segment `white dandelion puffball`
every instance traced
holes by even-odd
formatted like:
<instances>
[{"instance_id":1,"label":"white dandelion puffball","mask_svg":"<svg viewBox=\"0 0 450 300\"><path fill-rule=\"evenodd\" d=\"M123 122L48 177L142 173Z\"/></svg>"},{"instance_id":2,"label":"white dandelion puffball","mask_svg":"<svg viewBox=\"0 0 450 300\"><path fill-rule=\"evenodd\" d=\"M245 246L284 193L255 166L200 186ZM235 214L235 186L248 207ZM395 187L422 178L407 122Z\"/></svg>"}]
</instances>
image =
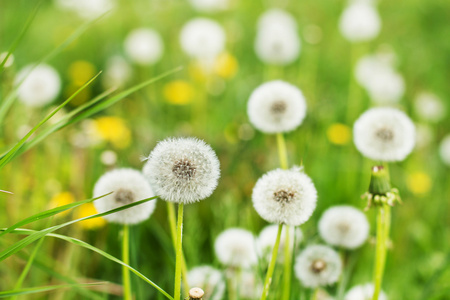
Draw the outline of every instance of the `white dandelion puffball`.
<instances>
[{"instance_id":1,"label":"white dandelion puffball","mask_svg":"<svg viewBox=\"0 0 450 300\"><path fill-rule=\"evenodd\" d=\"M373 298L374 288L373 284L369 283L366 284L360 285L359 285L352 287L346 294L344 298L344 300L372 300ZM383 291L380 291L380 293L378 297L378 300L386 300L388 299L386 295Z\"/></svg>"},{"instance_id":2,"label":"white dandelion puffball","mask_svg":"<svg viewBox=\"0 0 450 300\"><path fill-rule=\"evenodd\" d=\"M224 231L216 238L214 247L217 258L223 264L227 266L244 268L248 268L257 263L257 254L255 246L255 238L252 233L244 229L236 228L231 228Z\"/></svg>"},{"instance_id":3,"label":"white dandelion puffball","mask_svg":"<svg viewBox=\"0 0 450 300\"><path fill-rule=\"evenodd\" d=\"M263 285L258 276L251 270L243 270L240 274L235 277L238 280L236 289L239 294L239 299L259 299L263 290Z\"/></svg>"},{"instance_id":4,"label":"white dandelion puffball","mask_svg":"<svg viewBox=\"0 0 450 300\"><path fill-rule=\"evenodd\" d=\"M281 80L277 80L264 83L255 89L250 96L247 106L247 112L251 123L259 130L266 133L274 133L291 131L297 128L302 122L306 114L306 101L301 91L295 86Z\"/></svg>"},{"instance_id":5,"label":"white dandelion puffball","mask_svg":"<svg viewBox=\"0 0 450 300\"><path fill-rule=\"evenodd\" d=\"M132 75L132 69L128 63L123 57L119 56L114 56L109 58L106 64L103 79L103 85L107 88L124 86L122 85L129 81Z\"/></svg>"},{"instance_id":6,"label":"white dandelion puffball","mask_svg":"<svg viewBox=\"0 0 450 300\"><path fill-rule=\"evenodd\" d=\"M450 135L446 135L442 141L441 141L439 149L439 153L442 160L446 165L450 166Z\"/></svg>"},{"instance_id":7,"label":"white dandelion puffball","mask_svg":"<svg viewBox=\"0 0 450 300\"><path fill-rule=\"evenodd\" d=\"M337 281L342 271L342 263L338 253L330 247L321 245L311 245L306 248L297 256L294 268L296 276L304 286L314 288L320 286L331 285Z\"/></svg>"},{"instance_id":8,"label":"white dandelion puffball","mask_svg":"<svg viewBox=\"0 0 450 300\"><path fill-rule=\"evenodd\" d=\"M41 107L55 100L61 89L61 81L58 72L51 66L44 64L40 64L34 68L30 65L23 68L17 75L15 80L15 84L20 84L17 91L19 100L26 105L32 107Z\"/></svg>"},{"instance_id":9,"label":"white dandelion puffball","mask_svg":"<svg viewBox=\"0 0 450 300\"><path fill-rule=\"evenodd\" d=\"M124 168L110 171L101 176L95 185L93 196L96 197L112 192L114 192L93 202L98 212L101 213L142 200L152 197L155 195L145 177L139 171L132 169ZM156 200L152 200L112 214L104 216L105 219L110 222L124 224L136 224L144 221L150 217L154 210L156 205Z\"/></svg>"},{"instance_id":10,"label":"white dandelion puffball","mask_svg":"<svg viewBox=\"0 0 450 300\"><path fill-rule=\"evenodd\" d=\"M392 67L390 63L382 56L378 55L366 55L360 58L357 62L355 68L355 77L359 84L365 87L371 82L375 76L381 76L387 72L391 71Z\"/></svg>"},{"instance_id":11,"label":"white dandelion puffball","mask_svg":"<svg viewBox=\"0 0 450 300\"><path fill-rule=\"evenodd\" d=\"M365 156L373 160L382 161L400 161L405 159L413 149L415 145L415 128L413 123L405 113L397 109L393 108L382 107L380 108L373 108L368 110L361 115L355 123L353 128L354 142L357 149Z\"/></svg>"},{"instance_id":12,"label":"white dandelion puffball","mask_svg":"<svg viewBox=\"0 0 450 300\"><path fill-rule=\"evenodd\" d=\"M143 172L150 182L156 193L163 199L170 202L187 204L199 201L208 197L213 193L217 186L220 175L220 163L215 153L210 146L203 141L195 138L169 138L158 143L151 153L143 169Z\"/></svg>"},{"instance_id":13,"label":"white dandelion puffball","mask_svg":"<svg viewBox=\"0 0 450 300\"><path fill-rule=\"evenodd\" d=\"M425 92L421 92L415 100L414 106L416 114L423 120L431 122L438 122L444 119L446 115L446 107L442 101L435 95L431 93Z\"/></svg>"},{"instance_id":14,"label":"white dandelion puffball","mask_svg":"<svg viewBox=\"0 0 450 300\"><path fill-rule=\"evenodd\" d=\"M370 227L366 215L358 209L351 206L343 205L332 207L325 211L319 221L319 232L324 241L330 245L344 247L342 248L354 249L361 246L368 238Z\"/></svg>"},{"instance_id":15,"label":"white dandelion puffball","mask_svg":"<svg viewBox=\"0 0 450 300\"><path fill-rule=\"evenodd\" d=\"M138 28L130 32L126 38L124 44L125 51L128 57L135 63L139 65L146 66L151 65L159 61L163 53L164 47L162 39L159 34L159 33L152 29L148 28Z\"/></svg>"},{"instance_id":16,"label":"white dandelion puffball","mask_svg":"<svg viewBox=\"0 0 450 300\"><path fill-rule=\"evenodd\" d=\"M346 8L340 18L339 27L342 35L348 40L352 42L358 42L371 40L377 36L381 27L381 20L378 13L373 5L364 1L355 1Z\"/></svg>"},{"instance_id":17,"label":"white dandelion puffball","mask_svg":"<svg viewBox=\"0 0 450 300\"><path fill-rule=\"evenodd\" d=\"M82 18L87 19L92 19L96 18L112 9L116 6L116 1L110 0L56 0L56 5L65 10L69 10L74 12Z\"/></svg>"},{"instance_id":18,"label":"white dandelion puffball","mask_svg":"<svg viewBox=\"0 0 450 300\"><path fill-rule=\"evenodd\" d=\"M208 266L199 266L192 269L188 272L187 277L188 282L190 287L200 287L204 292L204 298L212 300L219 300L223 299L225 291L225 281L222 273L218 270L212 267Z\"/></svg>"},{"instance_id":19,"label":"white dandelion puffball","mask_svg":"<svg viewBox=\"0 0 450 300\"><path fill-rule=\"evenodd\" d=\"M272 224L265 227L260 233L256 241L256 244L259 256L265 258L268 263L271 258L272 253L275 243L278 231L278 224ZM303 239L303 235L300 229L293 227L289 227L289 241L291 252L294 247L294 243L298 245ZM285 248L286 231L286 227L284 225L282 231L280 241L278 259L280 262L284 261L284 253L281 249Z\"/></svg>"},{"instance_id":20,"label":"white dandelion puffball","mask_svg":"<svg viewBox=\"0 0 450 300\"><path fill-rule=\"evenodd\" d=\"M189 0L190 4L197 10L203 12L211 13L214 12L223 11L229 8L229 4L230 0Z\"/></svg>"},{"instance_id":21,"label":"white dandelion puffball","mask_svg":"<svg viewBox=\"0 0 450 300\"><path fill-rule=\"evenodd\" d=\"M403 97L405 90L405 86L403 78L400 74L392 70L381 73L375 73L371 80L367 83L366 88L370 98L372 101L378 104L397 103Z\"/></svg>"},{"instance_id":22,"label":"white dandelion puffball","mask_svg":"<svg viewBox=\"0 0 450 300\"><path fill-rule=\"evenodd\" d=\"M277 26L284 28L291 29L295 30L297 27L297 23L294 17L289 13L284 10L280 9L270 9L265 12L259 17L257 26L258 30L262 30L268 27Z\"/></svg>"},{"instance_id":23,"label":"white dandelion puffball","mask_svg":"<svg viewBox=\"0 0 450 300\"><path fill-rule=\"evenodd\" d=\"M285 224L291 226L297 226L302 224L308 220L311 216L316 207L317 197L317 191L311 179L298 167L287 170L279 169L273 170L265 174L257 181L252 194L252 200L255 209L262 218L271 223Z\"/></svg>"},{"instance_id":24,"label":"white dandelion puffball","mask_svg":"<svg viewBox=\"0 0 450 300\"><path fill-rule=\"evenodd\" d=\"M207 60L214 59L224 50L226 37L225 32L221 25L215 21L205 18L195 18L184 25L180 34L180 41L183 51L188 55L196 59L202 60L206 59Z\"/></svg>"}]
</instances>

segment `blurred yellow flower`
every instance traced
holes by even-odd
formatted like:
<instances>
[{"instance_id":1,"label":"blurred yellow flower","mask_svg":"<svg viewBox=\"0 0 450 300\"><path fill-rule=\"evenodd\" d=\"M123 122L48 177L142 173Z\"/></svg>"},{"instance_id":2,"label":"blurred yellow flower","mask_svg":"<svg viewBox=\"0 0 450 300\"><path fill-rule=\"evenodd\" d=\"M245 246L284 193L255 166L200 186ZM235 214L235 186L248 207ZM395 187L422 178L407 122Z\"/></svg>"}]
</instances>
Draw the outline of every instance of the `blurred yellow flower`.
<instances>
[{"instance_id":1,"label":"blurred yellow flower","mask_svg":"<svg viewBox=\"0 0 450 300\"><path fill-rule=\"evenodd\" d=\"M106 221L101 217L97 217L99 218L95 218L83 221L76 223L78 224L83 228L87 230L90 230L102 227L106 224ZM95 207L92 203L82 204L78 209L78 211L77 218L81 218L93 215L98 213Z\"/></svg>"},{"instance_id":2,"label":"blurred yellow flower","mask_svg":"<svg viewBox=\"0 0 450 300\"><path fill-rule=\"evenodd\" d=\"M115 147L120 149L128 147L131 141L131 133L129 129L122 118L111 116L105 116L94 120L95 128L97 132L101 139L111 142Z\"/></svg>"},{"instance_id":3,"label":"blurred yellow flower","mask_svg":"<svg viewBox=\"0 0 450 300\"><path fill-rule=\"evenodd\" d=\"M187 104L191 102L194 96L194 89L191 84L185 81L181 80L175 80L168 83L164 86L163 92L164 96L169 103L179 105L183 105Z\"/></svg>"},{"instance_id":4,"label":"blurred yellow flower","mask_svg":"<svg viewBox=\"0 0 450 300\"><path fill-rule=\"evenodd\" d=\"M72 203L76 200L73 194L69 192L62 192L53 196L49 203L50 208L54 208ZM70 211L71 210L66 210L66 211L59 213L58 216L63 216L67 215Z\"/></svg>"},{"instance_id":5,"label":"blurred yellow flower","mask_svg":"<svg viewBox=\"0 0 450 300\"><path fill-rule=\"evenodd\" d=\"M79 60L72 63L71 63L68 69L68 75L73 84L80 86L81 86L94 76L96 73L96 67L91 63L87 61Z\"/></svg>"},{"instance_id":6,"label":"blurred yellow flower","mask_svg":"<svg viewBox=\"0 0 450 300\"><path fill-rule=\"evenodd\" d=\"M425 173L420 171L417 171L412 173L408 174L407 181L407 185L409 190L415 194L424 194L431 190L432 184L432 183L431 179L428 174Z\"/></svg>"},{"instance_id":7,"label":"blurred yellow flower","mask_svg":"<svg viewBox=\"0 0 450 300\"><path fill-rule=\"evenodd\" d=\"M221 77L228 79L233 77L236 75L238 68L238 62L236 58L232 55L229 53L221 53L223 54L219 55L215 63L214 69L215 73Z\"/></svg>"},{"instance_id":8,"label":"blurred yellow flower","mask_svg":"<svg viewBox=\"0 0 450 300\"><path fill-rule=\"evenodd\" d=\"M335 123L328 127L327 132L327 136L330 142L334 144L340 145L344 145L350 142L351 136L351 130L349 126L343 124L337 123Z\"/></svg>"},{"instance_id":9,"label":"blurred yellow flower","mask_svg":"<svg viewBox=\"0 0 450 300\"><path fill-rule=\"evenodd\" d=\"M91 98L91 94L92 94L89 86L88 86L82 90L71 100L69 104L73 106L78 106L84 103ZM65 92L65 97L68 98L80 88L80 85L74 84L75 83L71 83L66 87Z\"/></svg>"},{"instance_id":10,"label":"blurred yellow flower","mask_svg":"<svg viewBox=\"0 0 450 300\"><path fill-rule=\"evenodd\" d=\"M193 61L189 64L188 69L188 71L191 78L196 81L199 82L205 82L207 78L207 75L202 67L198 62L194 61Z\"/></svg>"}]
</instances>

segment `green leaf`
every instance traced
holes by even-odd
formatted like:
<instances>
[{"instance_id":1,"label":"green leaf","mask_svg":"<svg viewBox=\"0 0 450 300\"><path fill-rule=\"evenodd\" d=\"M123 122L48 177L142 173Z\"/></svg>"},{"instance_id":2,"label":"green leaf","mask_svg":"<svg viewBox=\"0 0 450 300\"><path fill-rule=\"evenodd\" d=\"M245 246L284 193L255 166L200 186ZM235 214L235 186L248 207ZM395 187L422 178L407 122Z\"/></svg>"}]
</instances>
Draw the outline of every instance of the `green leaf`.
<instances>
[{"instance_id":1,"label":"green leaf","mask_svg":"<svg viewBox=\"0 0 450 300\"><path fill-rule=\"evenodd\" d=\"M91 283L69 284L59 285L47 286L39 287L27 288L17 289L19 290L4 291L0 292L0 298L5 298L15 296L31 294L43 292L51 291L64 288L83 287L95 286L99 285L103 285L105 283L99 282L97 283Z\"/></svg>"}]
</instances>

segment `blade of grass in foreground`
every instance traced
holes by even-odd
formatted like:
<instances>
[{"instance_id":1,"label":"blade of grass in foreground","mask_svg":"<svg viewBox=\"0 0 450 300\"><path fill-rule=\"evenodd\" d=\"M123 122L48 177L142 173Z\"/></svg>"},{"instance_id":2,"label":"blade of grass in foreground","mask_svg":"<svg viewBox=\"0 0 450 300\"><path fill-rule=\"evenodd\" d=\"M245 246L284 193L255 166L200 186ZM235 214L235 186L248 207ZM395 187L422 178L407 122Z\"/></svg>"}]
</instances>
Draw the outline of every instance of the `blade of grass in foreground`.
<instances>
[{"instance_id":1,"label":"blade of grass in foreground","mask_svg":"<svg viewBox=\"0 0 450 300\"><path fill-rule=\"evenodd\" d=\"M3 235L13 231L13 230L17 228L36 221L50 217L62 212L79 206L86 203L92 202L96 200L106 196L112 193L113 192L94 198L84 200L75 202L44 211L24 219L6 229L6 230L0 233L0 237Z\"/></svg>"},{"instance_id":2,"label":"blade of grass in foreground","mask_svg":"<svg viewBox=\"0 0 450 300\"><path fill-rule=\"evenodd\" d=\"M105 284L101 282L96 282L98 283L70 284L60 285L46 286L40 287L26 288L15 290L8 291L4 291L0 292L0 298L5 298L15 296L31 294L49 291L51 291L64 288L72 288L76 286L78 287L82 287L95 286Z\"/></svg>"},{"instance_id":3,"label":"blade of grass in foreground","mask_svg":"<svg viewBox=\"0 0 450 300\"><path fill-rule=\"evenodd\" d=\"M127 268L136 275L151 285L161 293L169 299L174 299L170 295L148 278L144 275L132 267L115 257L94 246L91 245L81 240L63 235L50 233L45 236L51 237L58 238L79 246L80 246L95 252L110 260L119 264ZM20 229L16 229L11 233L19 234L23 234L30 235L39 232L32 230L18 228Z\"/></svg>"},{"instance_id":4,"label":"blade of grass in foreground","mask_svg":"<svg viewBox=\"0 0 450 300\"><path fill-rule=\"evenodd\" d=\"M30 130L27 135L26 135L10 150L0 160L0 169L4 167L15 155L20 148L24 145L29 137L40 127L45 123L61 109L66 105L77 95L91 83L101 74L101 71L88 81L74 93L54 110Z\"/></svg>"}]
</instances>

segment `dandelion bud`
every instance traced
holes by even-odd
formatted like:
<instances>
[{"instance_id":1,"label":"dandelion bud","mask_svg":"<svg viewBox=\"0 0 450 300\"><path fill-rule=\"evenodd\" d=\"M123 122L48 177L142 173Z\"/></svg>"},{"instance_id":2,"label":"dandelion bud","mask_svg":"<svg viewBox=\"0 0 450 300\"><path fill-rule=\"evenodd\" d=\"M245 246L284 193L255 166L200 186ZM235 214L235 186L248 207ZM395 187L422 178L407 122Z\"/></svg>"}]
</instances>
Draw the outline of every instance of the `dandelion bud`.
<instances>
[{"instance_id":1,"label":"dandelion bud","mask_svg":"<svg viewBox=\"0 0 450 300\"><path fill-rule=\"evenodd\" d=\"M199 266L194 268L189 271L187 276L188 282L190 286L195 286L201 288L204 293L204 298L210 300L219 300L223 299L225 291L225 282L222 273L218 270L212 267L208 266Z\"/></svg>"},{"instance_id":2,"label":"dandelion bud","mask_svg":"<svg viewBox=\"0 0 450 300\"><path fill-rule=\"evenodd\" d=\"M363 198L367 198L368 204L366 209L370 207L372 204L379 205L387 204L393 206L395 202L400 202L400 197L397 189L391 188L389 174L387 170L382 166L373 166L371 176L369 187L369 191L363 195Z\"/></svg>"},{"instance_id":3,"label":"dandelion bud","mask_svg":"<svg viewBox=\"0 0 450 300\"><path fill-rule=\"evenodd\" d=\"M199 299L201 300L204 295L204 291L200 288L196 287L190 289L189 294L190 300Z\"/></svg>"}]
</instances>

